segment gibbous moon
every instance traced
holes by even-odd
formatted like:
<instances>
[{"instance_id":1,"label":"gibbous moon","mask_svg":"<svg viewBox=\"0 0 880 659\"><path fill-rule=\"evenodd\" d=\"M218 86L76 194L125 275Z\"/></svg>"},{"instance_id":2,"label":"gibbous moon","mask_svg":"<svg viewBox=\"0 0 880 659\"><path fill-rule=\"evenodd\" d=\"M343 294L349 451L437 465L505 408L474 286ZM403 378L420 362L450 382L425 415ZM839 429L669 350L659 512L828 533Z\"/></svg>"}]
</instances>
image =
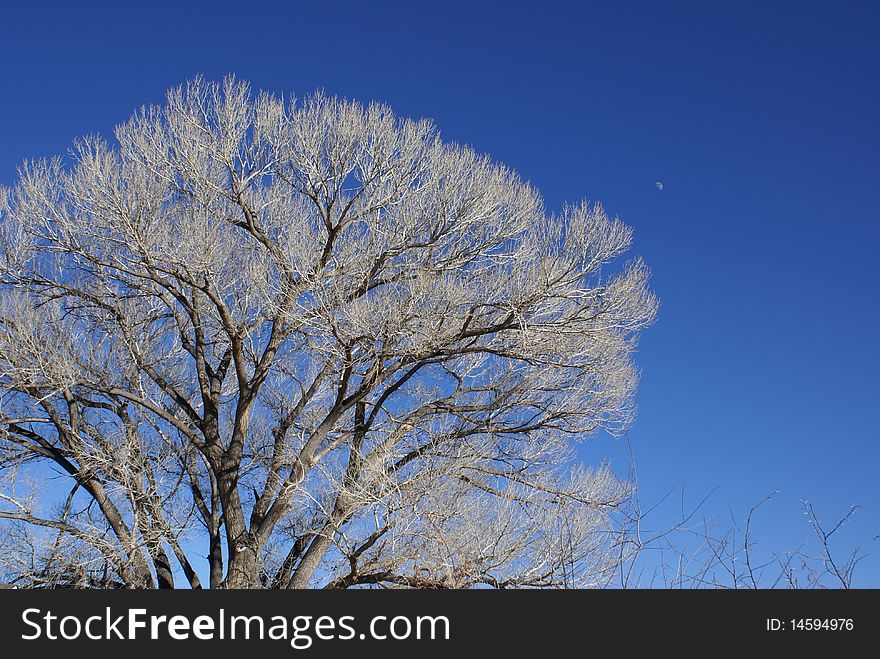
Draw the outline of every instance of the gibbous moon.
<instances>
[{"instance_id":1,"label":"gibbous moon","mask_svg":"<svg viewBox=\"0 0 880 659\"><path fill-rule=\"evenodd\" d=\"M657 180L659 181L655 181L655 185L658 190L661 191L663 190L664 186L662 182L662 181Z\"/></svg>"}]
</instances>

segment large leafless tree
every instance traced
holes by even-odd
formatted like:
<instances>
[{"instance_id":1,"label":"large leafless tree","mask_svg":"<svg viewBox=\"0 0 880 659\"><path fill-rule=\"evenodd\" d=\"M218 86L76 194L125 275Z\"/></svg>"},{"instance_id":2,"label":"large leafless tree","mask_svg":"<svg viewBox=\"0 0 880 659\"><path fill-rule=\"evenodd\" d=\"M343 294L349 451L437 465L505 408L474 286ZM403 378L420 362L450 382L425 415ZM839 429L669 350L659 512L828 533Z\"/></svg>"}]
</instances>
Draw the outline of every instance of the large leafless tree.
<instances>
[{"instance_id":1,"label":"large leafless tree","mask_svg":"<svg viewBox=\"0 0 880 659\"><path fill-rule=\"evenodd\" d=\"M548 214L537 191L508 169L462 146L441 141L432 123L396 117L388 108L315 95L298 102L251 90L230 78L219 85L198 80L169 92L165 106L145 108L117 128L113 144L91 137L76 143L70 158L24 164L14 188L2 190L0 229L0 549L4 577L22 586L168 587L187 581L191 587L527 587L580 586L605 583L616 559L611 512L628 492L605 468L585 469L574 460L573 443L603 429L617 433L631 423L637 374L631 359L638 332L652 321L657 305L642 261L608 265L631 245L631 230L596 206L581 204Z\"/></svg>"}]
</instances>

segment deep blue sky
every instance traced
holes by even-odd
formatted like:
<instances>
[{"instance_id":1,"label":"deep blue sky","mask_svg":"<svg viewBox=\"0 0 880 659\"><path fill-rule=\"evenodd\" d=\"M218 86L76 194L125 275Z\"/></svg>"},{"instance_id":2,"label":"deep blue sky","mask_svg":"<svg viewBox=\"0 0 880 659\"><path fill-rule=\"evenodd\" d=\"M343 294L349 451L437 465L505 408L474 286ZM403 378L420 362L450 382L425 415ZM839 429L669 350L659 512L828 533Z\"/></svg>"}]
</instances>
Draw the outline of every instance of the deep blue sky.
<instances>
[{"instance_id":1,"label":"deep blue sky","mask_svg":"<svg viewBox=\"0 0 880 659\"><path fill-rule=\"evenodd\" d=\"M445 138L468 143L511 165L543 191L549 208L585 198L599 202L636 228L635 252L647 258L662 305L659 322L644 335L638 359L643 371L639 418L631 433L645 502L656 501L670 487L683 485L690 503L717 487L706 512L724 512L728 503L740 514L773 489L782 494L758 516L759 539L768 548L795 547L809 534L797 502L807 498L828 521L856 502L864 507L842 537L844 547L880 534L880 458L877 246L880 235L880 44L880 12L874 3L556 2L340 2L228 3L217 0L209 3L14 3L4 8L0 31L0 59L4 64L0 124L0 183L11 184L22 159L61 153L82 133L105 133L144 103L161 102L165 90L199 73L215 79L232 72L259 88L305 94L317 88L356 99L386 101L400 114L434 117ZM880 542L873 542L856 582L880 586ZM601 437L583 451L587 458L604 454L623 467L622 443ZM658 510L658 525L671 520L677 504Z\"/></svg>"}]
</instances>

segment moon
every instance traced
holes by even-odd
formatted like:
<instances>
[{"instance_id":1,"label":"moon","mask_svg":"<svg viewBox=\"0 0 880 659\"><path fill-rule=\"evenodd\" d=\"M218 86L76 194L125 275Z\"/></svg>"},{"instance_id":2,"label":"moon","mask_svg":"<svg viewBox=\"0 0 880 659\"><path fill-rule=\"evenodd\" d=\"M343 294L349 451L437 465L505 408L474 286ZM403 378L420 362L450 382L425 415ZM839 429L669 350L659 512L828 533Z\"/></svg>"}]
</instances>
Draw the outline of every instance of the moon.
<instances>
[{"instance_id":1,"label":"moon","mask_svg":"<svg viewBox=\"0 0 880 659\"><path fill-rule=\"evenodd\" d=\"M658 180L656 182L655 180L655 185L658 191L662 191L664 187L663 182Z\"/></svg>"}]
</instances>

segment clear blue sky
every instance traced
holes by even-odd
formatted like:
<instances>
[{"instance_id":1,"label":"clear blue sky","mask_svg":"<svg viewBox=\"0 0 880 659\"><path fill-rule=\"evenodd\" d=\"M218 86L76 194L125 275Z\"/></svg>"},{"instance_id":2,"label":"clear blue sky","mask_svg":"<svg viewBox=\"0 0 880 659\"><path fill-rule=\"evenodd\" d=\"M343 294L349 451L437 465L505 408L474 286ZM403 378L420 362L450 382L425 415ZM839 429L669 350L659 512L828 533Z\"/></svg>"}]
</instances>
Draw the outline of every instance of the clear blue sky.
<instances>
[{"instance_id":1,"label":"clear blue sky","mask_svg":"<svg viewBox=\"0 0 880 659\"><path fill-rule=\"evenodd\" d=\"M636 250L650 263L662 307L658 323L644 335L638 359L644 373L639 396L640 417L631 432L645 502L655 501L670 487L684 485L689 503L718 487L707 512L743 511L773 489L782 494L759 515L758 535L767 547L795 546L809 534L797 502L807 498L827 520L844 513L852 502L864 507L842 536L844 546L880 534L880 458L877 246L880 238L880 10L873 2L486 2L249 2L11 3L0 20L0 56L5 68L0 107L0 182L10 184L22 159L61 153L77 135L97 132L107 135L139 105L161 101L165 90L199 73L215 79L232 72L261 88L304 95L317 88L362 100L385 100L400 114L434 117L445 138L471 144L514 167L542 191L550 208L587 197L636 227ZM873 542L856 583L880 587L880 542ZM588 460L603 454L622 467L623 445L600 437L583 451ZM658 525L673 518L677 504L658 510Z\"/></svg>"}]
</instances>

